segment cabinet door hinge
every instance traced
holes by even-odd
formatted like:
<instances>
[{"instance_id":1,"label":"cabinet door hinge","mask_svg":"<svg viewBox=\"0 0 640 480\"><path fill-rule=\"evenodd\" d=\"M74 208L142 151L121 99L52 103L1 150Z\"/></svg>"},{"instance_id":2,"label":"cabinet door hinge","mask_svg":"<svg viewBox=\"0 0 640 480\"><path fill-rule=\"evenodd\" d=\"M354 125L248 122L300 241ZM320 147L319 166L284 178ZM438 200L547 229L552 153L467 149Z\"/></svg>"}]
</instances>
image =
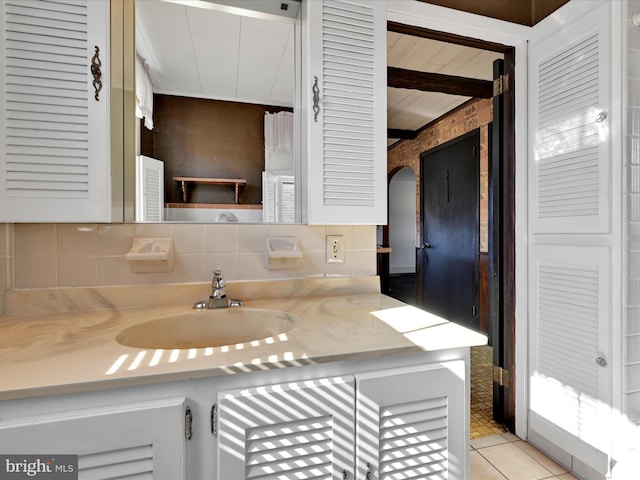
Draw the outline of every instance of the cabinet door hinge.
<instances>
[{"instance_id":1,"label":"cabinet door hinge","mask_svg":"<svg viewBox=\"0 0 640 480\"><path fill-rule=\"evenodd\" d=\"M217 438L218 433L217 418L217 404L215 403L211 406L210 419L211 432L213 436Z\"/></svg>"},{"instance_id":2,"label":"cabinet door hinge","mask_svg":"<svg viewBox=\"0 0 640 480\"><path fill-rule=\"evenodd\" d=\"M505 387L509 387L509 371L502 368L494 365L493 368L493 382L501 386Z\"/></svg>"},{"instance_id":3,"label":"cabinet door hinge","mask_svg":"<svg viewBox=\"0 0 640 480\"><path fill-rule=\"evenodd\" d=\"M498 78L493 81L493 95L494 97L501 94L505 92L509 89L509 74L504 74Z\"/></svg>"},{"instance_id":4,"label":"cabinet door hinge","mask_svg":"<svg viewBox=\"0 0 640 480\"><path fill-rule=\"evenodd\" d=\"M187 440L191 440L193 435L193 416L190 407L187 407L185 411L185 423L184 427L185 431L185 437Z\"/></svg>"}]
</instances>

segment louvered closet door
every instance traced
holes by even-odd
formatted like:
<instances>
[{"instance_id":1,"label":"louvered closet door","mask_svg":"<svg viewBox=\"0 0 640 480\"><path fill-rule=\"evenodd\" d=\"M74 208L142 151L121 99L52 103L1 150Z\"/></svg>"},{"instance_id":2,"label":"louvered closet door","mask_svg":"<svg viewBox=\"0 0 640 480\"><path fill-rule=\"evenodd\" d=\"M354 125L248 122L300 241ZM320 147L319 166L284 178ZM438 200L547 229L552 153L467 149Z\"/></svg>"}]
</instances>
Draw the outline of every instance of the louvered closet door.
<instances>
[{"instance_id":1,"label":"louvered closet door","mask_svg":"<svg viewBox=\"0 0 640 480\"><path fill-rule=\"evenodd\" d=\"M220 392L218 399L218 479L240 479L321 480L342 479L345 471L348 479L353 479L354 431L354 386L352 377L339 377Z\"/></svg>"},{"instance_id":2,"label":"louvered closet door","mask_svg":"<svg viewBox=\"0 0 640 480\"><path fill-rule=\"evenodd\" d=\"M464 361L446 362L446 363L401 369L394 369L356 376L357 400L357 449L356 456L358 479L381 480L402 480L406 479L435 480L461 480L469 478L467 444L469 413L467 407L469 401L465 385L466 372Z\"/></svg>"},{"instance_id":3,"label":"louvered closet door","mask_svg":"<svg viewBox=\"0 0 640 480\"><path fill-rule=\"evenodd\" d=\"M163 162L146 156L141 155L136 158L136 220L144 222L161 222L164 218L164 166Z\"/></svg>"},{"instance_id":4,"label":"louvered closet door","mask_svg":"<svg viewBox=\"0 0 640 480\"><path fill-rule=\"evenodd\" d=\"M323 0L306 2L309 49L303 95L308 124L307 193L307 223L386 224L387 199L386 172L386 2L365 0ZM313 83L317 84L317 112L313 111Z\"/></svg>"},{"instance_id":5,"label":"louvered closet door","mask_svg":"<svg viewBox=\"0 0 640 480\"><path fill-rule=\"evenodd\" d=\"M178 480L186 478L185 438L184 417L185 413L184 398L171 398L155 401L126 404L115 406L65 412L0 422L0 442L3 454L30 454L39 455L62 454L78 455L78 480L90 480L95 479Z\"/></svg>"},{"instance_id":6,"label":"louvered closet door","mask_svg":"<svg viewBox=\"0 0 640 480\"><path fill-rule=\"evenodd\" d=\"M611 233L613 168L610 153L609 128L611 124L610 97L611 73L610 2L571 2L567 7L575 20L564 22L541 22L534 29L530 52L530 79L529 230L528 294L529 304L529 358L530 430L554 443L596 470L606 474L611 440L611 379L612 257L616 242Z\"/></svg>"},{"instance_id":7,"label":"louvered closet door","mask_svg":"<svg viewBox=\"0 0 640 480\"><path fill-rule=\"evenodd\" d=\"M109 87L109 2L105 0L2 0L0 4L3 32L0 42L1 61L0 66L0 132L0 221L110 221L110 192ZM97 45L99 51L102 87L97 101L90 66Z\"/></svg>"}]
</instances>

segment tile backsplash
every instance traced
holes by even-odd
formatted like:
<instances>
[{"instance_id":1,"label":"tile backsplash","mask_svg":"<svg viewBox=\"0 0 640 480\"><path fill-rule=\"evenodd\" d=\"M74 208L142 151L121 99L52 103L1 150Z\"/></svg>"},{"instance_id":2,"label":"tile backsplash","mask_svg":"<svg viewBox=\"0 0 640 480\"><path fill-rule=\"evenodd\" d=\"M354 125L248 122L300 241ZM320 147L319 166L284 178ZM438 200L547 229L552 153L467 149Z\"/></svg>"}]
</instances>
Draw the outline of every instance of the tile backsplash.
<instances>
[{"instance_id":1,"label":"tile backsplash","mask_svg":"<svg viewBox=\"0 0 640 480\"><path fill-rule=\"evenodd\" d=\"M9 254L10 250L9 245L9 239L10 229L8 225L0 223L0 315L5 311L5 297L4 293L10 284L8 280L10 275L9 268L10 267Z\"/></svg>"},{"instance_id":2,"label":"tile backsplash","mask_svg":"<svg viewBox=\"0 0 640 480\"><path fill-rule=\"evenodd\" d=\"M214 267L221 267L228 281L331 276L351 276L376 275L376 226L245 225L241 224L168 224L0 224L0 266L2 270L0 286L2 293L8 288L84 287L98 286L203 282L210 281ZM132 237L172 237L174 246L175 258L173 271L165 273L133 273L124 256L131 247ZM303 256L298 268L289 270L267 270L264 265L265 237L294 234L299 240ZM344 235L345 262L341 264L326 264L325 259L325 235Z\"/></svg>"}]
</instances>

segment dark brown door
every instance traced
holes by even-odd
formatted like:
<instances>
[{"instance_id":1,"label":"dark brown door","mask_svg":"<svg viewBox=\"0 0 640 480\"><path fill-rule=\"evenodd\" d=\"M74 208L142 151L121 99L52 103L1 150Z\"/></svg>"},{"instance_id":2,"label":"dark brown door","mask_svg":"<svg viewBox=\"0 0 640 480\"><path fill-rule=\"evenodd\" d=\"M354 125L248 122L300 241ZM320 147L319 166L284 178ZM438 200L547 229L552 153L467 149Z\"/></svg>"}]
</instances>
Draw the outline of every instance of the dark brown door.
<instances>
[{"instance_id":1,"label":"dark brown door","mask_svg":"<svg viewBox=\"0 0 640 480\"><path fill-rule=\"evenodd\" d=\"M424 309L450 320L473 329L478 329L478 253L479 211L479 165L480 131L476 130L421 155L422 250L421 281L421 304Z\"/></svg>"}]
</instances>

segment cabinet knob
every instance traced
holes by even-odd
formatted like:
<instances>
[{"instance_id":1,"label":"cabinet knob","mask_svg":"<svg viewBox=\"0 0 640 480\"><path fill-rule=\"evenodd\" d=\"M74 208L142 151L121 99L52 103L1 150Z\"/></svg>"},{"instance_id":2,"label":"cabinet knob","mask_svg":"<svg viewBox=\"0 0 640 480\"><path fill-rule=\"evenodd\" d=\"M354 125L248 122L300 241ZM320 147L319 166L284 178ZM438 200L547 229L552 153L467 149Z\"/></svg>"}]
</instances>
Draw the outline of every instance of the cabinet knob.
<instances>
[{"instance_id":1,"label":"cabinet knob","mask_svg":"<svg viewBox=\"0 0 640 480\"><path fill-rule=\"evenodd\" d=\"M595 361L598 366L603 367L607 366L607 362L605 358L601 357L597 357Z\"/></svg>"},{"instance_id":2,"label":"cabinet knob","mask_svg":"<svg viewBox=\"0 0 640 480\"><path fill-rule=\"evenodd\" d=\"M422 246L423 249L427 249L431 248L431 245L427 242L425 242Z\"/></svg>"},{"instance_id":3,"label":"cabinet knob","mask_svg":"<svg viewBox=\"0 0 640 480\"><path fill-rule=\"evenodd\" d=\"M367 467L365 479L367 480L371 480L372 469L370 464L368 462L366 465Z\"/></svg>"},{"instance_id":4,"label":"cabinet knob","mask_svg":"<svg viewBox=\"0 0 640 480\"><path fill-rule=\"evenodd\" d=\"M608 115L607 114L606 112L602 111L596 116L595 121L597 123L602 123L606 120Z\"/></svg>"}]
</instances>

